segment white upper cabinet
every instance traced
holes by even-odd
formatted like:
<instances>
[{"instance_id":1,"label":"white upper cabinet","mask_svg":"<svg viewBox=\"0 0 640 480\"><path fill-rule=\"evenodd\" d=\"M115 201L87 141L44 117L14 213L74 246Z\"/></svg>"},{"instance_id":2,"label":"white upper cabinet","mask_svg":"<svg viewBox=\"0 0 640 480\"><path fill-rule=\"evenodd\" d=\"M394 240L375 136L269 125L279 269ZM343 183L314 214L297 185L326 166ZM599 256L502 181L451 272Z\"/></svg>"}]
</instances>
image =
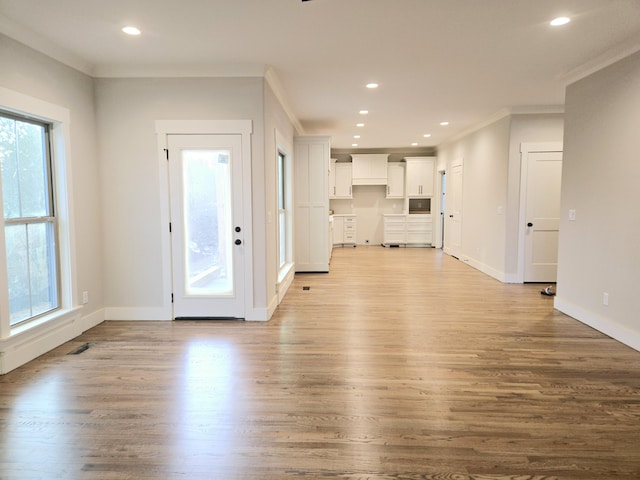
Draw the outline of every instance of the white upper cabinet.
<instances>
[{"instance_id":1,"label":"white upper cabinet","mask_svg":"<svg viewBox=\"0 0 640 480\"><path fill-rule=\"evenodd\" d=\"M405 162L389 162L387 166L388 179L387 186L386 198L404 198L405 194Z\"/></svg>"},{"instance_id":2,"label":"white upper cabinet","mask_svg":"<svg viewBox=\"0 0 640 480\"><path fill-rule=\"evenodd\" d=\"M331 166L329 180L329 199L352 199L352 162L338 162L334 159L331 159Z\"/></svg>"},{"instance_id":3,"label":"white upper cabinet","mask_svg":"<svg viewBox=\"0 0 640 480\"><path fill-rule=\"evenodd\" d=\"M388 154L352 154L353 174L352 185L387 185L387 166Z\"/></svg>"},{"instance_id":4,"label":"white upper cabinet","mask_svg":"<svg viewBox=\"0 0 640 480\"><path fill-rule=\"evenodd\" d=\"M434 181L435 157L406 157L406 197L413 198L432 197L434 193Z\"/></svg>"}]
</instances>

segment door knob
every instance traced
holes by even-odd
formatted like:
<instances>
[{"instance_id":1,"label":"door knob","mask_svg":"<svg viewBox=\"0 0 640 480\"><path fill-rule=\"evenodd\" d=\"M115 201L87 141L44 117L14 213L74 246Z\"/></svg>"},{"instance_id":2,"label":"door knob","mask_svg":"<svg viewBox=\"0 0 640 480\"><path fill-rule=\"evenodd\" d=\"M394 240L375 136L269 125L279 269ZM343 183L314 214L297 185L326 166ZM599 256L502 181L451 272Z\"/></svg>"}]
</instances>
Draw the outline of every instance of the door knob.
<instances>
[{"instance_id":1,"label":"door knob","mask_svg":"<svg viewBox=\"0 0 640 480\"><path fill-rule=\"evenodd\" d=\"M529 222L528 224L527 222L527 227L532 227L533 225L533 223Z\"/></svg>"},{"instance_id":2,"label":"door knob","mask_svg":"<svg viewBox=\"0 0 640 480\"><path fill-rule=\"evenodd\" d=\"M236 239L234 243L236 244L234 245L241 245L242 243L243 242L239 239Z\"/></svg>"},{"instance_id":3,"label":"door knob","mask_svg":"<svg viewBox=\"0 0 640 480\"><path fill-rule=\"evenodd\" d=\"M235 227L235 232L239 232L237 233L241 232L241 228L238 226Z\"/></svg>"},{"instance_id":4,"label":"door knob","mask_svg":"<svg viewBox=\"0 0 640 480\"><path fill-rule=\"evenodd\" d=\"M449 215L449 218L453 218L453 215Z\"/></svg>"}]
</instances>

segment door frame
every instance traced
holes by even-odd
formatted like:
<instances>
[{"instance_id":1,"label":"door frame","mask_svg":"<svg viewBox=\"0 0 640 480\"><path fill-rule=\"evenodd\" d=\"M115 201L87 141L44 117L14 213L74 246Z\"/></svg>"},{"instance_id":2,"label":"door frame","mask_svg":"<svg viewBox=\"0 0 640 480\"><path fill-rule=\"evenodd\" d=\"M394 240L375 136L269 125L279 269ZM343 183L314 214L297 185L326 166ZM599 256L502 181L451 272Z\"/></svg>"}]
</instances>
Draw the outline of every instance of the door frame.
<instances>
[{"instance_id":1,"label":"door frame","mask_svg":"<svg viewBox=\"0 0 640 480\"><path fill-rule=\"evenodd\" d=\"M156 120L155 125L159 167L160 216L159 235L161 239L162 273L162 319L169 320L174 320L172 297L172 263L171 240L169 228L170 216L169 168L166 151L168 147L168 135L241 135L241 141L243 200L243 240L245 248L244 279L243 283L244 293L244 318L248 320L261 319L259 313L254 310L253 267L252 188L251 150L252 120Z\"/></svg>"},{"instance_id":2,"label":"door frame","mask_svg":"<svg viewBox=\"0 0 640 480\"><path fill-rule=\"evenodd\" d=\"M518 262L515 283L524 283L525 265L525 235L526 207L528 180L528 159L529 153L563 152L563 142L537 142L533 143L521 143L520 149L521 157L520 167L521 171L520 178L520 193L518 223Z\"/></svg>"}]
</instances>

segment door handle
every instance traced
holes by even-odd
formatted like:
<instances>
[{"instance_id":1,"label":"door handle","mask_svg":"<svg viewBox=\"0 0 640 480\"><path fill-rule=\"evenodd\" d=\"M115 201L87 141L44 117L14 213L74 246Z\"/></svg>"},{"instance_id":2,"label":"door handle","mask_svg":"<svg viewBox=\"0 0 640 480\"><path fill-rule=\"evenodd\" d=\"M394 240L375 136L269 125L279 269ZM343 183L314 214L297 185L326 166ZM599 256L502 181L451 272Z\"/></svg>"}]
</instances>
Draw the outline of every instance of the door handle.
<instances>
[{"instance_id":1,"label":"door handle","mask_svg":"<svg viewBox=\"0 0 640 480\"><path fill-rule=\"evenodd\" d=\"M527 227L533 227L533 223L529 222L528 224L527 222Z\"/></svg>"},{"instance_id":2,"label":"door handle","mask_svg":"<svg viewBox=\"0 0 640 480\"><path fill-rule=\"evenodd\" d=\"M449 215L449 218L453 218L453 215Z\"/></svg>"},{"instance_id":3,"label":"door handle","mask_svg":"<svg viewBox=\"0 0 640 480\"><path fill-rule=\"evenodd\" d=\"M239 239L236 239L234 243L236 244L234 245L241 245L242 243L243 242Z\"/></svg>"},{"instance_id":4,"label":"door handle","mask_svg":"<svg viewBox=\"0 0 640 480\"><path fill-rule=\"evenodd\" d=\"M238 226L235 227L235 232L239 232L237 233L241 232L241 228Z\"/></svg>"}]
</instances>

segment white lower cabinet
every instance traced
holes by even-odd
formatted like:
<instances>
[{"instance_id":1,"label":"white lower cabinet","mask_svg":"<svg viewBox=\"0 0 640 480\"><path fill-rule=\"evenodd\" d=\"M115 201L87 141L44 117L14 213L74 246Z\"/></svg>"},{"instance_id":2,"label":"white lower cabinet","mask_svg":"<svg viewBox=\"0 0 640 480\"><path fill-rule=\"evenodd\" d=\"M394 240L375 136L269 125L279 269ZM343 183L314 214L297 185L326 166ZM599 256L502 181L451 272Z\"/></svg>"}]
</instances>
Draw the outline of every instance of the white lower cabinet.
<instances>
[{"instance_id":1,"label":"white lower cabinet","mask_svg":"<svg viewBox=\"0 0 640 480\"><path fill-rule=\"evenodd\" d=\"M432 245L432 216L427 214L414 214L410 215L400 214L384 214L383 242L384 246L401 245L409 246Z\"/></svg>"},{"instance_id":2,"label":"white lower cabinet","mask_svg":"<svg viewBox=\"0 0 640 480\"><path fill-rule=\"evenodd\" d=\"M355 246L356 242L356 228L357 224L355 215L333 214L333 245L350 245Z\"/></svg>"}]
</instances>

